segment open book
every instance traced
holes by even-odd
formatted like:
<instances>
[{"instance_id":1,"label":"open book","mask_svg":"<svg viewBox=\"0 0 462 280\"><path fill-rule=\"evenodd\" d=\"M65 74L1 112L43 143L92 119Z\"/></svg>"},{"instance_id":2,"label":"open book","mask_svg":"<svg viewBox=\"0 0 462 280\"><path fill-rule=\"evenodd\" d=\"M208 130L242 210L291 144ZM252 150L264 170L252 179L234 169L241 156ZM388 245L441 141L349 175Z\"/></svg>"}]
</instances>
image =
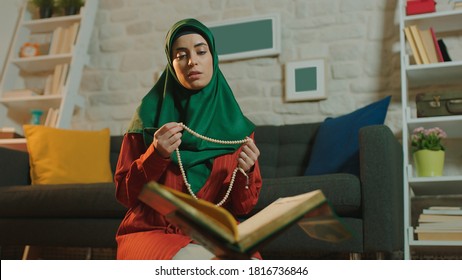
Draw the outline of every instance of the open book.
<instances>
[{"instance_id":1,"label":"open book","mask_svg":"<svg viewBox=\"0 0 462 280\"><path fill-rule=\"evenodd\" d=\"M349 238L350 234L338 219L328 203L322 191L317 190L291 197L280 198L253 216L238 224L232 214L222 207L218 207L207 201L194 198L188 194L180 192L154 182L149 182L143 189L139 197L142 201L163 215L172 223L176 225L192 238L203 245L217 256L229 259L247 259L262 246L278 233L297 222L308 235L314 238L332 242L337 242Z\"/></svg>"}]
</instances>

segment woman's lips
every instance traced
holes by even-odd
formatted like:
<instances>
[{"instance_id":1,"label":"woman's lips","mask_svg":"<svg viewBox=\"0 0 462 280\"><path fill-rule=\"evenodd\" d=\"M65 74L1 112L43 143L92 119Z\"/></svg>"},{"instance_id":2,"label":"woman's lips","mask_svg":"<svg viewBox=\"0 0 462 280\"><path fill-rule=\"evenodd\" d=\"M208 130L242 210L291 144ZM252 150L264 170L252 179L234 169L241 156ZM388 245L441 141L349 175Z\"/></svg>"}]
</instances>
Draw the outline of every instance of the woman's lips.
<instances>
[{"instance_id":1,"label":"woman's lips","mask_svg":"<svg viewBox=\"0 0 462 280\"><path fill-rule=\"evenodd\" d=\"M191 71L193 72L188 73L188 78L194 80L196 80L200 78L201 72L195 71Z\"/></svg>"}]
</instances>

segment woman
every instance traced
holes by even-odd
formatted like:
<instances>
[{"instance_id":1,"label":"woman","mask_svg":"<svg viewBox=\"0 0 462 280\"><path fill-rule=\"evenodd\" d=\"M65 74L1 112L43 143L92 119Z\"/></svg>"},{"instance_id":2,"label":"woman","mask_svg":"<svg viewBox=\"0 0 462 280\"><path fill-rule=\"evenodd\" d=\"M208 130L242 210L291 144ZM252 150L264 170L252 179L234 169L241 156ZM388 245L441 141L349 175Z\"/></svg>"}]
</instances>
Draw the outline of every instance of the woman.
<instances>
[{"instance_id":1,"label":"woman","mask_svg":"<svg viewBox=\"0 0 462 280\"><path fill-rule=\"evenodd\" d=\"M258 162L259 151L253 141L254 126L242 113L231 90L218 66L218 58L215 48L214 38L209 29L195 19L187 19L175 23L167 35L165 49L168 63L159 80L145 97L138 108L127 132L124 136L115 177L117 199L129 209L119 228L116 237L118 244L117 259L209 259L214 258L213 254L194 242L178 228L170 223L160 214L137 199L144 184L150 181L155 181L224 207L236 216L248 213L256 204L261 186L261 178ZM242 144L224 145L219 141L203 140L202 136L227 141L243 139ZM234 172L235 180L231 179Z\"/></svg>"}]
</instances>

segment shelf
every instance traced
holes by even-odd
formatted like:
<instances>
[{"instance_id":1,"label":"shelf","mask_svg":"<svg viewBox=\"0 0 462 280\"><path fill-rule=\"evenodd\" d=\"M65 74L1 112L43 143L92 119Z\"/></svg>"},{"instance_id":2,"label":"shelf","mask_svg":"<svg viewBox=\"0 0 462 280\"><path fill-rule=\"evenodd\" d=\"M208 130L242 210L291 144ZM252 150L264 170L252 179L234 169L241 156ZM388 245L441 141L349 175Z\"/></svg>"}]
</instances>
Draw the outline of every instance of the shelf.
<instances>
[{"instance_id":1,"label":"shelf","mask_svg":"<svg viewBox=\"0 0 462 280\"><path fill-rule=\"evenodd\" d=\"M0 103L4 104L7 108L15 110L22 112L29 112L31 108L36 109L40 109L46 112L50 107L55 108L59 107L62 99L62 95L47 95L45 96L39 96L16 98L1 98Z\"/></svg>"},{"instance_id":2,"label":"shelf","mask_svg":"<svg viewBox=\"0 0 462 280\"><path fill-rule=\"evenodd\" d=\"M462 246L462 241L451 241L429 240L418 240L414 239L414 229L411 227L407 229L409 240L409 245L413 247L413 249L417 249L417 247L419 247L418 251L426 251L428 252L441 251L442 247L446 251L452 247L455 251L460 253L462 248L456 248Z\"/></svg>"},{"instance_id":3,"label":"shelf","mask_svg":"<svg viewBox=\"0 0 462 280\"><path fill-rule=\"evenodd\" d=\"M34 33L41 33L52 32L56 28L60 26L65 27L69 26L76 22L80 22L83 17L79 14L80 15L62 16L43 19L29 20L23 22L22 25L27 28Z\"/></svg>"},{"instance_id":4,"label":"shelf","mask_svg":"<svg viewBox=\"0 0 462 280\"><path fill-rule=\"evenodd\" d=\"M462 241L445 241L415 240L412 222L413 196L445 196L462 195L462 115L428 117L416 118L416 110L415 95L422 92L438 91L449 89L459 91L462 87L462 59L453 57L453 61L442 62L429 64L409 64L408 43L404 32L400 32L401 92L403 130L402 134L404 162L403 168L405 169L404 180L404 230L404 259L412 259L415 253L428 253L433 256L443 256L462 253ZM418 177L414 169L412 150L409 143L413 130L419 127L429 128L439 127L447 133L448 138L443 141L446 149L443 176L435 177ZM431 13L412 15L406 16L406 0L399 0L399 25L401 30L412 25L416 25L421 30L433 28L437 38L451 38L461 39L462 25L462 10L456 10L438 11Z\"/></svg>"},{"instance_id":5,"label":"shelf","mask_svg":"<svg viewBox=\"0 0 462 280\"><path fill-rule=\"evenodd\" d=\"M413 65L408 65L406 69L406 73L408 78L408 83L411 88L416 87L430 85L440 85L455 84L462 83L461 75L462 71L462 61L451 61L447 62L429 64ZM462 21L461 24L462 27Z\"/></svg>"},{"instance_id":6,"label":"shelf","mask_svg":"<svg viewBox=\"0 0 462 280\"><path fill-rule=\"evenodd\" d=\"M448 131L451 138L462 138L462 114L457 116L441 116L435 117L413 118L408 118L407 122L408 124L408 132L411 133L415 128L420 127L430 128L431 127L439 127L448 133ZM407 111L410 111L409 107Z\"/></svg>"},{"instance_id":7,"label":"shelf","mask_svg":"<svg viewBox=\"0 0 462 280\"><path fill-rule=\"evenodd\" d=\"M451 176L429 177L415 177L409 176L408 182L413 191L415 195L437 195L458 194L462 194L462 176Z\"/></svg>"},{"instance_id":8,"label":"shelf","mask_svg":"<svg viewBox=\"0 0 462 280\"><path fill-rule=\"evenodd\" d=\"M72 54L45 55L26 58L21 58L13 59L11 62L18 66L22 70L26 72L32 72L49 71L53 70L56 65L66 63L70 63L72 58Z\"/></svg>"},{"instance_id":9,"label":"shelf","mask_svg":"<svg viewBox=\"0 0 462 280\"><path fill-rule=\"evenodd\" d=\"M406 26L413 25L417 25L421 28L426 28L433 27L436 33L441 32L448 32L460 30L462 25L462 10L448 10L450 11L445 11L430 13L407 16L404 17L404 21Z\"/></svg>"}]
</instances>

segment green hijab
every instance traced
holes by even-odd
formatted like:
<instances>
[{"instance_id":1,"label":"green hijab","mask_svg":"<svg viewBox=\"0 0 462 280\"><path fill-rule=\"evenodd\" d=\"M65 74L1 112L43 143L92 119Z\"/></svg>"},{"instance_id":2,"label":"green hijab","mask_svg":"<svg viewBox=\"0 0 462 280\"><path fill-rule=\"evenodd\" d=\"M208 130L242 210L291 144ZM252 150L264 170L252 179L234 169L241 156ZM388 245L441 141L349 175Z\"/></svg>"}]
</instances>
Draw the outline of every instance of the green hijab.
<instances>
[{"instance_id":1,"label":"green hijab","mask_svg":"<svg viewBox=\"0 0 462 280\"><path fill-rule=\"evenodd\" d=\"M166 36L165 52L167 57L168 63L159 80L143 99L134 116L127 132L132 133L142 133L147 146L152 143L154 131L169 122L181 122L198 133L211 138L223 140L240 140L251 134L254 129L253 123L244 116L231 90L218 65L218 56L216 52L214 38L211 32L205 25L194 19L185 19L174 24ZM171 55L171 50L175 39L184 32L197 33L204 37L208 43L213 59L213 73L210 83L199 91L188 90L180 84L173 67ZM193 191L197 193L210 175L213 159L221 155L232 153L241 145L225 145L206 142L183 130L182 142L179 148L184 169ZM174 163L178 164L176 153L172 153L171 157Z\"/></svg>"}]
</instances>

